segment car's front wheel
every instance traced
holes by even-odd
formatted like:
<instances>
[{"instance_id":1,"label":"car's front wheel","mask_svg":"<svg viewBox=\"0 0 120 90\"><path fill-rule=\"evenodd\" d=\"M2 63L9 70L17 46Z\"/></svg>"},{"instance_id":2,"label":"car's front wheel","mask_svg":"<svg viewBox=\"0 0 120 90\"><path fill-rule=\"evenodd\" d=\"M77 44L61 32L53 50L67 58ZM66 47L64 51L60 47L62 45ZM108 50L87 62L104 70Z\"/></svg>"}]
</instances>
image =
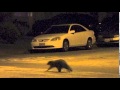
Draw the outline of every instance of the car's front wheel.
<instances>
[{"instance_id":1,"label":"car's front wheel","mask_svg":"<svg viewBox=\"0 0 120 90\"><path fill-rule=\"evenodd\" d=\"M92 49L93 45L92 43L92 39L88 39L86 47L87 51L88 50Z\"/></svg>"},{"instance_id":2,"label":"car's front wheel","mask_svg":"<svg viewBox=\"0 0 120 90\"><path fill-rule=\"evenodd\" d=\"M69 44L68 40L64 40L63 42L63 46L62 50L65 52L69 50Z\"/></svg>"}]
</instances>

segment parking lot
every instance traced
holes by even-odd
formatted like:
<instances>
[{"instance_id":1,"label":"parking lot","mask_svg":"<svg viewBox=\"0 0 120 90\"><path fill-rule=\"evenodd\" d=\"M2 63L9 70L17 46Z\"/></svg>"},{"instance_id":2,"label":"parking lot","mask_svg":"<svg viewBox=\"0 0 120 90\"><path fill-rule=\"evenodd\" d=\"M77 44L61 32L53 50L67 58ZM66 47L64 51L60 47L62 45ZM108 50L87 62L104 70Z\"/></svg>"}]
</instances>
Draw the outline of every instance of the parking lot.
<instances>
[{"instance_id":1,"label":"parking lot","mask_svg":"<svg viewBox=\"0 0 120 90\"><path fill-rule=\"evenodd\" d=\"M111 47L96 47L92 49L94 50L86 50L81 48L73 49L69 50L71 51L66 52L52 51L48 51L33 53L32 54L27 52L22 53L22 51L20 52L19 50L19 54L5 55L7 56L1 55L0 60L0 77L3 78L118 78L119 76L119 47L113 47L109 46ZM48 68L47 62L51 60L56 60L59 59L63 59L72 67L73 71L73 72L70 73L68 72L64 69L63 68L62 73L58 73L56 68L53 69L48 72L45 72ZM10 51L13 53L13 52L15 53L14 51Z\"/></svg>"}]
</instances>

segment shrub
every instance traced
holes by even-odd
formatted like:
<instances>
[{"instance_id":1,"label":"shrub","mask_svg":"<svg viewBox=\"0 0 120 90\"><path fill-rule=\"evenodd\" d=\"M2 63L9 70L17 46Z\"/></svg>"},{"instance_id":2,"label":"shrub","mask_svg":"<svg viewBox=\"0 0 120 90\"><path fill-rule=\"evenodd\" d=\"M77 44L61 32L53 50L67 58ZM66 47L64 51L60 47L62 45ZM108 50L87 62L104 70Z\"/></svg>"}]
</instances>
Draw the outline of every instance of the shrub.
<instances>
[{"instance_id":1,"label":"shrub","mask_svg":"<svg viewBox=\"0 0 120 90\"><path fill-rule=\"evenodd\" d=\"M0 24L0 37L4 40L8 42L6 43L11 43L11 44L15 43L16 40L20 37L20 33L15 25L11 22L4 22Z\"/></svg>"}]
</instances>

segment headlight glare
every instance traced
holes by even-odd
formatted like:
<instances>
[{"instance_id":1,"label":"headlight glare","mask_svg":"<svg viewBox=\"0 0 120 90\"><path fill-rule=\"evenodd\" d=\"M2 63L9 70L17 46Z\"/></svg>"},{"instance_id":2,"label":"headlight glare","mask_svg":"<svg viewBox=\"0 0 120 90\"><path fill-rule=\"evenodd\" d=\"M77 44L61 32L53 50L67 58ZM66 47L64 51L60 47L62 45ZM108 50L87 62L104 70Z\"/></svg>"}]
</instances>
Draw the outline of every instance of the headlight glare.
<instances>
[{"instance_id":1,"label":"headlight glare","mask_svg":"<svg viewBox=\"0 0 120 90\"><path fill-rule=\"evenodd\" d=\"M37 39L33 38L35 39L32 39L32 42L37 42Z\"/></svg>"},{"instance_id":2,"label":"headlight glare","mask_svg":"<svg viewBox=\"0 0 120 90\"><path fill-rule=\"evenodd\" d=\"M114 38L119 37L119 35L114 35Z\"/></svg>"},{"instance_id":3,"label":"headlight glare","mask_svg":"<svg viewBox=\"0 0 120 90\"><path fill-rule=\"evenodd\" d=\"M54 37L56 38L52 38L51 41L61 40L60 39L60 37Z\"/></svg>"}]
</instances>

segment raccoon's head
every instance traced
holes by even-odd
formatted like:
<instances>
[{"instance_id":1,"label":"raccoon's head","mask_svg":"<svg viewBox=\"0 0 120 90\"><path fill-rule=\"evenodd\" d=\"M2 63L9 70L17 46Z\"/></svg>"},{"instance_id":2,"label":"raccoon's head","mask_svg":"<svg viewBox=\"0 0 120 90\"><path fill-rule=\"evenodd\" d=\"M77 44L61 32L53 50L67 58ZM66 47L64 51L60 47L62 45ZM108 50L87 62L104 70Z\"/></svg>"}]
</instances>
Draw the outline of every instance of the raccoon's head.
<instances>
[{"instance_id":1,"label":"raccoon's head","mask_svg":"<svg viewBox=\"0 0 120 90\"><path fill-rule=\"evenodd\" d=\"M53 61L50 61L46 64L48 65L52 65L53 63Z\"/></svg>"}]
</instances>

